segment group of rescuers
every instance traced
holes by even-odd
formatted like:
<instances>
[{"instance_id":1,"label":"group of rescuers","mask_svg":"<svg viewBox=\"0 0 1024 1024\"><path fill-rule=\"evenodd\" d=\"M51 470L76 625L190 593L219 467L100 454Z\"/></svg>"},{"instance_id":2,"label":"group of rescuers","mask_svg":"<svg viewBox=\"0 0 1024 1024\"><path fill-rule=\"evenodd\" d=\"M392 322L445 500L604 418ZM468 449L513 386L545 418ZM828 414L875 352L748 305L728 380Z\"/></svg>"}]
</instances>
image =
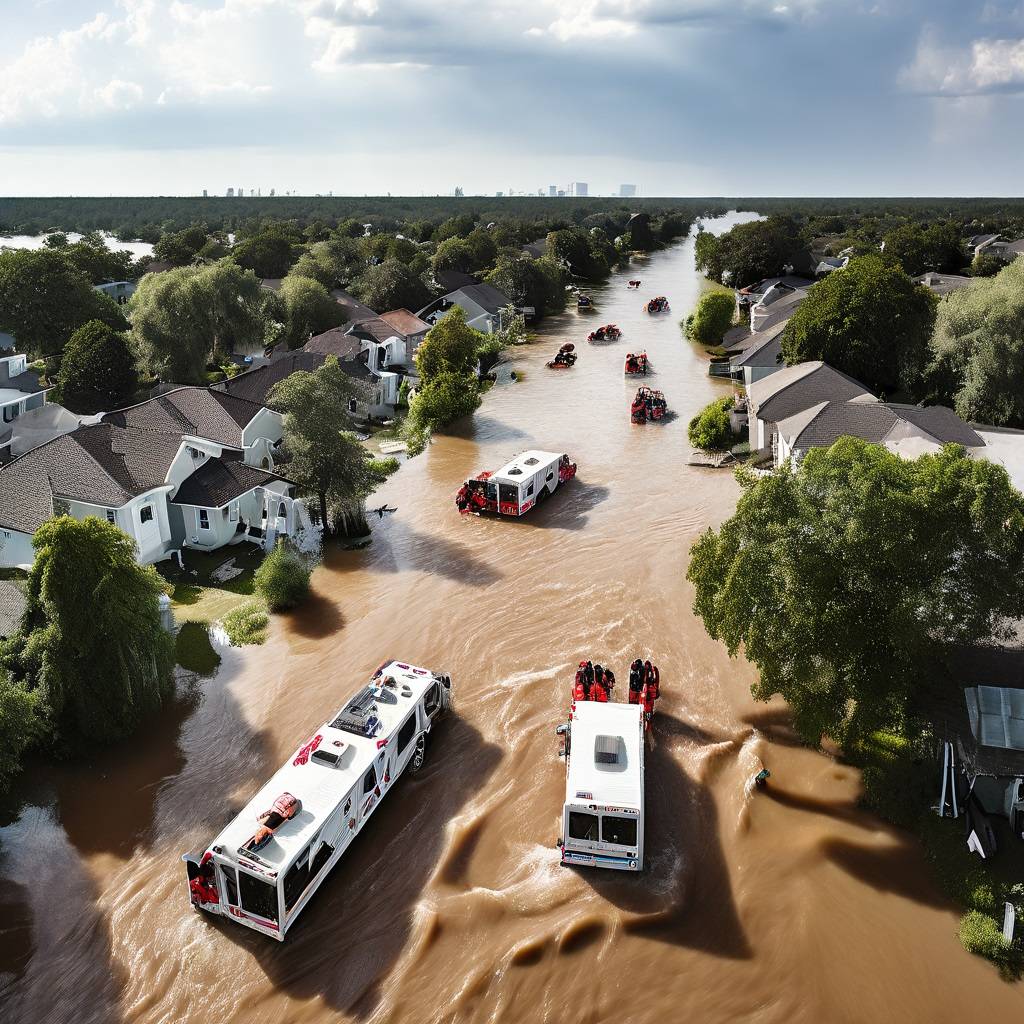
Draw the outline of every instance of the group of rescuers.
<instances>
[{"instance_id":1,"label":"group of rescuers","mask_svg":"<svg viewBox=\"0 0 1024 1024\"><path fill-rule=\"evenodd\" d=\"M579 662L573 689L573 700L580 701L608 702L615 683L614 672L588 660ZM643 705L646 719L653 714L656 700L660 697L660 672L649 660L644 661L638 658L630 665L628 703Z\"/></svg>"}]
</instances>

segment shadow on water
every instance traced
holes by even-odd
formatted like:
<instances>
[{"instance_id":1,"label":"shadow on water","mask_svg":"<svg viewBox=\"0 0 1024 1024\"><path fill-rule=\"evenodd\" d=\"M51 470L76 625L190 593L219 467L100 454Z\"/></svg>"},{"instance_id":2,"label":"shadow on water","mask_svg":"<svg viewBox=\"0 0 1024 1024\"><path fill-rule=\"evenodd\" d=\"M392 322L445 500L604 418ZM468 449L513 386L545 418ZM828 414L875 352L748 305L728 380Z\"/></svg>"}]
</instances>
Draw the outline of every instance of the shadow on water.
<instances>
[{"instance_id":1,"label":"shadow on water","mask_svg":"<svg viewBox=\"0 0 1024 1024\"><path fill-rule=\"evenodd\" d=\"M314 588L301 606L287 613L283 617L288 625L288 632L309 639L322 639L342 629L345 623L339 605Z\"/></svg>"},{"instance_id":2,"label":"shadow on water","mask_svg":"<svg viewBox=\"0 0 1024 1024\"><path fill-rule=\"evenodd\" d=\"M332 1009L366 1019L378 1008L381 985L411 937L418 900L438 868L446 840L446 826L487 783L502 757L499 747L488 742L465 720L453 715L439 723L431 738L427 763L420 775L403 777L317 893L283 944L275 943L248 930L226 923L212 922L227 938L251 951L275 987L304 1002L320 996Z\"/></svg>"},{"instance_id":3,"label":"shadow on water","mask_svg":"<svg viewBox=\"0 0 1024 1024\"><path fill-rule=\"evenodd\" d=\"M445 427L445 435L465 440L471 440L476 442L517 441L528 440L532 435L501 419L478 412L472 416Z\"/></svg>"},{"instance_id":4,"label":"shadow on water","mask_svg":"<svg viewBox=\"0 0 1024 1024\"><path fill-rule=\"evenodd\" d=\"M602 896L628 914L623 926L625 931L729 959L748 959L753 955L732 896L732 889L718 830L717 812L711 794L687 775L674 756L666 740L672 736L695 736L694 727L660 711L653 722L654 742L645 757L646 790L645 807L645 873L639 877L595 869L574 869Z\"/></svg>"},{"instance_id":5,"label":"shadow on water","mask_svg":"<svg viewBox=\"0 0 1024 1024\"><path fill-rule=\"evenodd\" d=\"M523 529L544 529L578 531L586 527L589 514L610 496L610 489L602 485L588 484L577 479L559 488L550 498L521 518L503 517L503 521Z\"/></svg>"}]
</instances>

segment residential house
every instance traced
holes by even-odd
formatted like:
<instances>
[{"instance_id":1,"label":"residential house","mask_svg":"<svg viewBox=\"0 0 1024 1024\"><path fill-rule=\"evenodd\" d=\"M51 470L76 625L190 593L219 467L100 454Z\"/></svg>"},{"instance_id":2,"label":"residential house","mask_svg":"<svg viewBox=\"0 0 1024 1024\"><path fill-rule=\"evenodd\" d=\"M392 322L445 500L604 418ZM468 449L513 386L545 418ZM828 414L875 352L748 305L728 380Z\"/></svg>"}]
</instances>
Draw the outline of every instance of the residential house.
<instances>
[{"instance_id":1,"label":"residential house","mask_svg":"<svg viewBox=\"0 0 1024 1024\"><path fill-rule=\"evenodd\" d=\"M930 271L913 278L914 282L924 286L937 295L941 297L966 287L971 283L973 279L962 275L946 274Z\"/></svg>"},{"instance_id":2,"label":"residential house","mask_svg":"<svg viewBox=\"0 0 1024 1024\"><path fill-rule=\"evenodd\" d=\"M926 453L934 453L947 443L961 444L973 455L984 457L985 440L950 409L942 406L919 406L891 403L828 400L809 407L777 423L776 466L790 460L798 463L810 449L829 447L842 436L851 436L884 446L894 453L911 459Z\"/></svg>"},{"instance_id":3,"label":"residential house","mask_svg":"<svg viewBox=\"0 0 1024 1024\"><path fill-rule=\"evenodd\" d=\"M740 315L745 317L749 314L750 330L754 333L759 333L792 316L796 308L807 296L809 288L814 282L800 276L787 275L766 279L737 291L737 309Z\"/></svg>"},{"instance_id":4,"label":"residential house","mask_svg":"<svg viewBox=\"0 0 1024 1024\"><path fill-rule=\"evenodd\" d=\"M0 580L0 640L10 637L19 631L24 613L27 608L27 599L23 588L23 584L13 580Z\"/></svg>"},{"instance_id":5,"label":"residential house","mask_svg":"<svg viewBox=\"0 0 1024 1024\"><path fill-rule=\"evenodd\" d=\"M432 275L438 289L443 292L452 292L464 287L481 283L481 279L475 275L455 270L434 270Z\"/></svg>"},{"instance_id":6,"label":"residential house","mask_svg":"<svg viewBox=\"0 0 1024 1024\"><path fill-rule=\"evenodd\" d=\"M822 257L817 264L815 268L815 277L819 279L838 269L845 269L849 262L849 256L843 256L839 257Z\"/></svg>"},{"instance_id":7,"label":"residential house","mask_svg":"<svg viewBox=\"0 0 1024 1024\"><path fill-rule=\"evenodd\" d=\"M223 392L243 400L259 405L266 405L269 394L275 384L297 371L312 372L321 365L326 357L322 354L308 353L302 350L277 353L268 361L226 380L213 385L212 390Z\"/></svg>"},{"instance_id":8,"label":"residential house","mask_svg":"<svg viewBox=\"0 0 1024 1024\"><path fill-rule=\"evenodd\" d=\"M464 310L468 325L489 335L502 327L502 311L512 303L506 295L491 285L485 283L464 286L441 297L419 311L416 315L431 326L447 313L454 305Z\"/></svg>"},{"instance_id":9,"label":"residential house","mask_svg":"<svg viewBox=\"0 0 1024 1024\"><path fill-rule=\"evenodd\" d=\"M133 281L117 281L95 285L94 289L108 296L119 305L125 305L137 289L137 282Z\"/></svg>"},{"instance_id":10,"label":"residential house","mask_svg":"<svg viewBox=\"0 0 1024 1024\"><path fill-rule=\"evenodd\" d=\"M878 399L860 383L820 361L810 361L787 367L751 383L747 390L749 410L749 440L752 451L778 450L778 424L824 402L846 402L873 403Z\"/></svg>"},{"instance_id":11,"label":"residential house","mask_svg":"<svg viewBox=\"0 0 1024 1024\"><path fill-rule=\"evenodd\" d=\"M11 458L15 423L20 418L45 405L47 388L40 383L40 374L28 369L27 355L22 354L0 355L0 464Z\"/></svg>"},{"instance_id":12,"label":"residential house","mask_svg":"<svg viewBox=\"0 0 1024 1024\"><path fill-rule=\"evenodd\" d=\"M522 246L522 251L532 258L537 259L544 257L548 252L548 236L544 236Z\"/></svg>"},{"instance_id":13,"label":"residential house","mask_svg":"<svg viewBox=\"0 0 1024 1024\"><path fill-rule=\"evenodd\" d=\"M301 351L318 357L321 361L332 354L338 361L343 372L354 380L358 386L356 395L350 398L347 411L354 416L365 418L387 418L394 414L398 385L381 378L396 376L388 371L381 372L372 370L369 365L369 352L358 335L350 334L348 326L341 326L327 331L310 339Z\"/></svg>"},{"instance_id":14,"label":"residential house","mask_svg":"<svg viewBox=\"0 0 1024 1024\"><path fill-rule=\"evenodd\" d=\"M1024 253L1024 239L1006 240L999 235L987 235L985 236L976 236L970 240L974 253L975 259L979 256L992 256L1009 263Z\"/></svg>"},{"instance_id":15,"label":"residential house","mask_svg":"<svg viewBox=\"0 0 1024 1024\"><path fill-rule=\"evenodd\" d=\"M33 561L32 535L51 515L68 514L80 520L92 514L115 524L136 541L140 563L152 563L180 553L183 548L210 550L245 540L270 548L279 535L295 536L312 528L304 504L293 496L293 484L273 472L275 455L283 434L283 418L277 413L229 394L198 387L184 387L139 405L103 415L100 419L38 446L0 469L0 567L27 566Z\"/></svg>"},{"instance_id":16,"label":"residential house","mask_svg":"<svg viewBox=\"0 0 1024 1024\"><path fill-rule=\"evenodd\" d=\"M731 375L748 389L753 382L785 368L781 349L782 335L789 320L782 320L760 334L750 334L731 360Z\"/></svg>"}]
</instances>

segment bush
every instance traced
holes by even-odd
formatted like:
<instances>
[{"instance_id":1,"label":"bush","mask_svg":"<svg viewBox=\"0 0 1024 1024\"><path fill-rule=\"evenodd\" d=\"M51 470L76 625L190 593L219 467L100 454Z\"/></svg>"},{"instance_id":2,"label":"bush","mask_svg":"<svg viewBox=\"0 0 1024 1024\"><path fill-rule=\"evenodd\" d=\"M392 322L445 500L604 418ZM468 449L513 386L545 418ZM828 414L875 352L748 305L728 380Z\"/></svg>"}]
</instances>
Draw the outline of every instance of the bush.
<instances>
[{"instance_id":1,"label":"bush","mask_svg":"<svg viewBox=\"0 0 1024 1024\"><path fill-rule=\"evenodd\" d=\"M311 569L305 559L292 548L284 544L278 544L266 557L254 574L255 591L263 597L271 611L277 612L295 607L307 597L309 592Z\"/></svg>"},{"instance_id":2,"label":"bush","mask_svg":"<svg viewBox=\"0 0 1024 1024\"><path fill-rule=\"evenodd\" d=\"M725 450L729 448L734 437L730 422L729 412L733 407L734 399L731 395L712 402L690 421L688 428L688 436L691 444L696 448L704 450Z\"/></svg>"},{"instance_id":3,"label":"bush","mask_svg":"<svg viewBox=\"0 0 1024 1024\"><path fill-rule=\"evenodd\" d=\"M687 339L709 346L719 346L726 332L732 324L735 312L735 300L731 292L711 291L702 295L693 313L684 320L684 329Z\"/></svg>"},{"instance_id":4,"label":"bush","mask_svg":"<svg viewBox=\"0 0 1024 1024\"><path fill-rule=\"evenodd\" d=\"M40 732L40 697L38 691L30 692L17 683L9 680L0 668L0 793L8 790L12 778L19 772L22 754Z\"/></svg>"},{"instance_id":5,"label":"bush","mask_svg":"<svg viewBox=\"0 0 1024 1024\"><path fill-rule=\"evenodd\" d=\"M266 628L270 619L264 606L257 602L251 602L236 608L226 615L223 621L223 627L231 643L235 646L242 646L248 644L263 644L266 638Z\"/></svg>"},{"instance_id":6,"label":"bush","mask_svg":"<svg viewBox=\"0 0 1024 1024\"><path fill-rule=\"evenodd\" d=\"M967 951L984 957L996 963L1005 962L1012 947L1003 939L1001 930L996 921L980 911L972 910L962 917L958 932L960 940Z\"/></svg>"}]
</instances>

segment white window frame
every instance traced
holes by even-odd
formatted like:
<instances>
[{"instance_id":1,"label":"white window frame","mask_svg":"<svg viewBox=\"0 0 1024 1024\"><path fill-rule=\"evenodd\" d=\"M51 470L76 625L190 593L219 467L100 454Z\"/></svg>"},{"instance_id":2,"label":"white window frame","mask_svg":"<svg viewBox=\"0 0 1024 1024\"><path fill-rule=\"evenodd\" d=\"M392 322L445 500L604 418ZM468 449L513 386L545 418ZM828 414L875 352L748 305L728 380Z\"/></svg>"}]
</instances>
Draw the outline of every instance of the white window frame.
<instances>
[{"instance_id":1,"label":"white window frame","mask_svg":"<svg viewBox=\"0 0 1024 1024\"><path fill-rule=\"evenodd\" d=\"M197 530L208 531L211 529L208 510L204 508L197 508L196 513ZM204 515L206 519L205 525L204 526L203 519Z\"/></svg>"}]
</instances>

